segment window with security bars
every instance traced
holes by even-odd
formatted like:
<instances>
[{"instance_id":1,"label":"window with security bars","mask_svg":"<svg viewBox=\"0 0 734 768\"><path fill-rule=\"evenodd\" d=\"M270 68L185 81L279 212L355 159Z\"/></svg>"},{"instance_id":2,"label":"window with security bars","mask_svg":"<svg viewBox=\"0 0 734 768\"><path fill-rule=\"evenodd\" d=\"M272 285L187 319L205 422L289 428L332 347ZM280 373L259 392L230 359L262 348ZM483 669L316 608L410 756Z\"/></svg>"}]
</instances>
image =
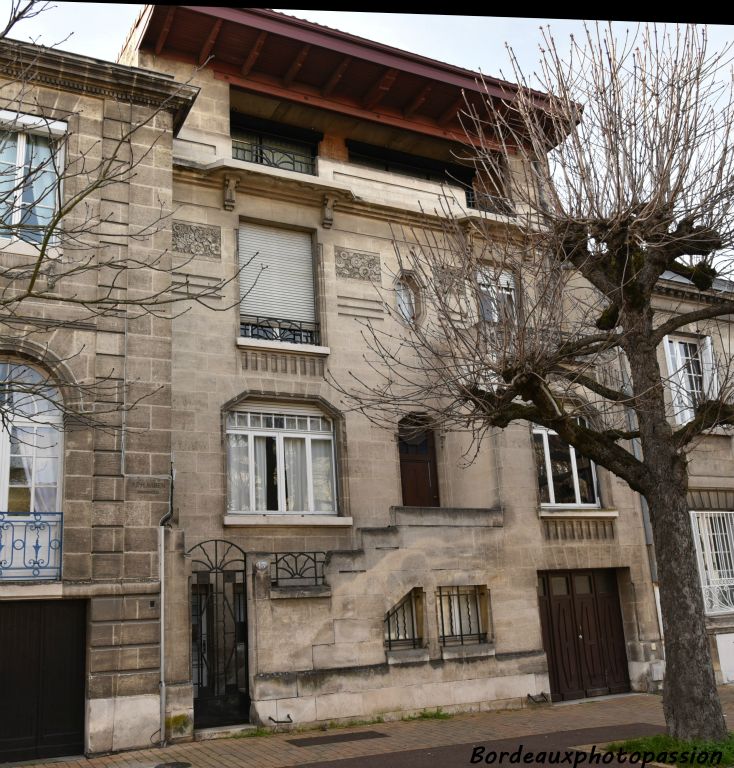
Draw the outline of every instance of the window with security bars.
<instances>
[{"instance_id":1,"label":"window with security bars","mask_svg":"<svg viewBox=\"0 0 734 768\"><path fill-rule=\"evenodd\" d=\"M706 614L718 614L734 612L734 511L697 511L691 513L693 533L704 600Z\"/></svg>"},{"instance_id":2,"label":"window with security bars","mask_svg":"<svg viewBox=\"0 0 734 768\"><path fill-rule=\"evenodd\" d=\"M489 634L488 594L486 588L478 585L439 587L437 593L437 604L439 627L439 640L442 646L474 644L488 642Z\"/></svg>"},{"instance_id":3,"label":"window with security bars","mask_svg":"<svg viewBox=\"0 0 734 768\"><path fill-rule=\"evenodd\" d=\"M419 648L423 646L422 630L423 624L423 607L422 590L415 588L402 598L386 615L384 620L385 644L389 650L408 648Z\"/></svg>"}]
</instances>

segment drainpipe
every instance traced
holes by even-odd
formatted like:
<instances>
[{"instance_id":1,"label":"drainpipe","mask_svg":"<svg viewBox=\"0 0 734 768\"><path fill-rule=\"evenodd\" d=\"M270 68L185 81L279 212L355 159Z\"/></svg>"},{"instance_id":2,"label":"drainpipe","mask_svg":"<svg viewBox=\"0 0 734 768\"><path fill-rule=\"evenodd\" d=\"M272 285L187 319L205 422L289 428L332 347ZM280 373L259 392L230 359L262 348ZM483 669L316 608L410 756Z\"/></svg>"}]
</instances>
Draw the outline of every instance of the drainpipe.
<instances>
[{"instance_id":1,"label":"drainpipe","mask_svg":"<svg viewBox=\"0 0 734 768\"><path fill-rule=\"evenodd\" d=\"M159 565L160 600L160 641L159 645L160 653L159 665L160 669L159 691L160 711L160 746L164 747L166 743L166 705L165 652L165 535L168 524L173 514L173 490L174 474L173 461L171 461L171 469L169 477L169 488L168 509L165 515L160 519L158 531Z\"/></svg>"}]
</instances>

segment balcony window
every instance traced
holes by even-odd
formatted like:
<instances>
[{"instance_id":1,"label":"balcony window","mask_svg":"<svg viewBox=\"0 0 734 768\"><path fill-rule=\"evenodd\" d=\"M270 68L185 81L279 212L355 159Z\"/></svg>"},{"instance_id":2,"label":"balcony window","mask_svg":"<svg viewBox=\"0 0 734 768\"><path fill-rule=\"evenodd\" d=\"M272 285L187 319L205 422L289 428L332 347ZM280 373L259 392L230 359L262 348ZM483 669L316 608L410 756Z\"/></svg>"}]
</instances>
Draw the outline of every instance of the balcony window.
<instances>
[{"instance_id":1,"label":"balcony window","mask_svg":"<svg viewBox=\"0 0 734 768\"><path fill-rule=\"evenodd\" d=\"M244 338L313 345L320 344L319 326L316 317L314 283L312 238L309 232L246 222L240 226L238 244L240 269L241 313L240 336Z\"/></svg>"},{"instance_id":2,"label":"balcony window","mask_svg":"<svg viewBox=\"0 0 734 768\"><path fill-rule=\"evenodd\" d=\"M60 576L61 552L61 518L60 469L62 458L61 412L55 403L60 402L58 393L36 369L10 363L0 363L0 398L4 412L4 426L0 432L0 579L56 578Z\"/></svg>"},{"instance_id":3,"label":"balcony window","mask_svg":"<svg viewBox=\"0 0 734 768\"><path fill-rule=\"evenodd\" d=\"M598 507L599 503L595 465L591 460L578 453L574 448L563 441L555 432L535 425L533 429L533 439L538 477L539 492L541 505L547 506Z\"/></svg>"},{"instance_id":4,"label":"balcony window","mask_svg":"<svg viewBox=\"0 0 734 768\"><path fill-rule=\"evenodd\" d=\"M337 514L334 465L333 422L316 409L304 409L281 411L274 409L256 409L229 413L227 420L229 513Z\"/></svg>"},{"instance_id":5,"label":"balcony window","mask_svg":"<svg viewBox=\"0 0 734 768\"><path fill-rule=\"evenodd\" d=\"M697 511L691 513L693 533L706 613L712 615L734 612L734 511Z\"/></svg>"}]
</instances>

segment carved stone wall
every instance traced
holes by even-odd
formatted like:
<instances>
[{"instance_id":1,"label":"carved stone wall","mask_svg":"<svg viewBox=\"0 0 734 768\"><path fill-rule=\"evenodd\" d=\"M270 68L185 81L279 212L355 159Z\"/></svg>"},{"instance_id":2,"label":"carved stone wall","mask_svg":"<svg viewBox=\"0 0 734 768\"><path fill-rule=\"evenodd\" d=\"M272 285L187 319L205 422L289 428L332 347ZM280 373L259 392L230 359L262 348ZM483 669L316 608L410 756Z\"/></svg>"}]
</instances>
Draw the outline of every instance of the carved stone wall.
<instances>
[{"instance_id":1,"label":"carved stone wall","mask_svg":"<svg viewBox=\"0 0 734 768\"><path fill-rule=\"evenodd\" d=\"M175 220L172 224L172 247L175 251L193 256L214 259L221 259L221 229L215 226L197 225Z\"/></svg>"},{"instance_id":2,"label":"carved stone wall","mask_svg":"<svg viewBox=\"0 0 734 768\"><path fill-rule=\"evenodd\" d=\"M381 283L381 263L379 254L355 251L347 248L336 246L335 252L336 275L340 278L357 279L377 283Z\"/></svg>"}]
</instances>

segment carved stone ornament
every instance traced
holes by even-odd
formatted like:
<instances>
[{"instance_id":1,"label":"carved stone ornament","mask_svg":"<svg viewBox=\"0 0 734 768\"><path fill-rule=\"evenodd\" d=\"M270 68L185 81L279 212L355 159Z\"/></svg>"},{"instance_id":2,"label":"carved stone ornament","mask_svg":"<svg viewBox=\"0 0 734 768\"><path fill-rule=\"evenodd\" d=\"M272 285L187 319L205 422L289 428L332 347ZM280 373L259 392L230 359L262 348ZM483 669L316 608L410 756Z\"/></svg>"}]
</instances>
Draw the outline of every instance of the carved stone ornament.
<instances>
[{"instance_id":1,"label":"carved stone ornament","mask_svg":"<svg viewBox=\"0 0 734 768\"><path fill-rule=\"evenodd\" d=\"M376 283L381 283L381 263L379 254L359 252L336 246L335 252L336 256L336 277L369 281Z\"/></svg>"},{"instance_id":2,"label":"carved stone ornament","mask_svg":"<svg viewBox=\"0 0 734 768\"><path fill-rule=\"evenodd\" d=\"M221 259L221 232L220 227L204 225L197 225L175 220L172 224L172 247L175 251L193 256Z\"/></svg>"},{"instance_id":3,"label":"carved stone ornament","mask_svg":"<svg viewBox=\"0 0 734 768\"><path fill-rule=\"evenodd\" d=\"M239 177L231 177L227 176L224 180L224 186L223 205L224 209L230 211L234 210L236 203L236 191L239 184Z\"/></svg>"}]
</instances>

